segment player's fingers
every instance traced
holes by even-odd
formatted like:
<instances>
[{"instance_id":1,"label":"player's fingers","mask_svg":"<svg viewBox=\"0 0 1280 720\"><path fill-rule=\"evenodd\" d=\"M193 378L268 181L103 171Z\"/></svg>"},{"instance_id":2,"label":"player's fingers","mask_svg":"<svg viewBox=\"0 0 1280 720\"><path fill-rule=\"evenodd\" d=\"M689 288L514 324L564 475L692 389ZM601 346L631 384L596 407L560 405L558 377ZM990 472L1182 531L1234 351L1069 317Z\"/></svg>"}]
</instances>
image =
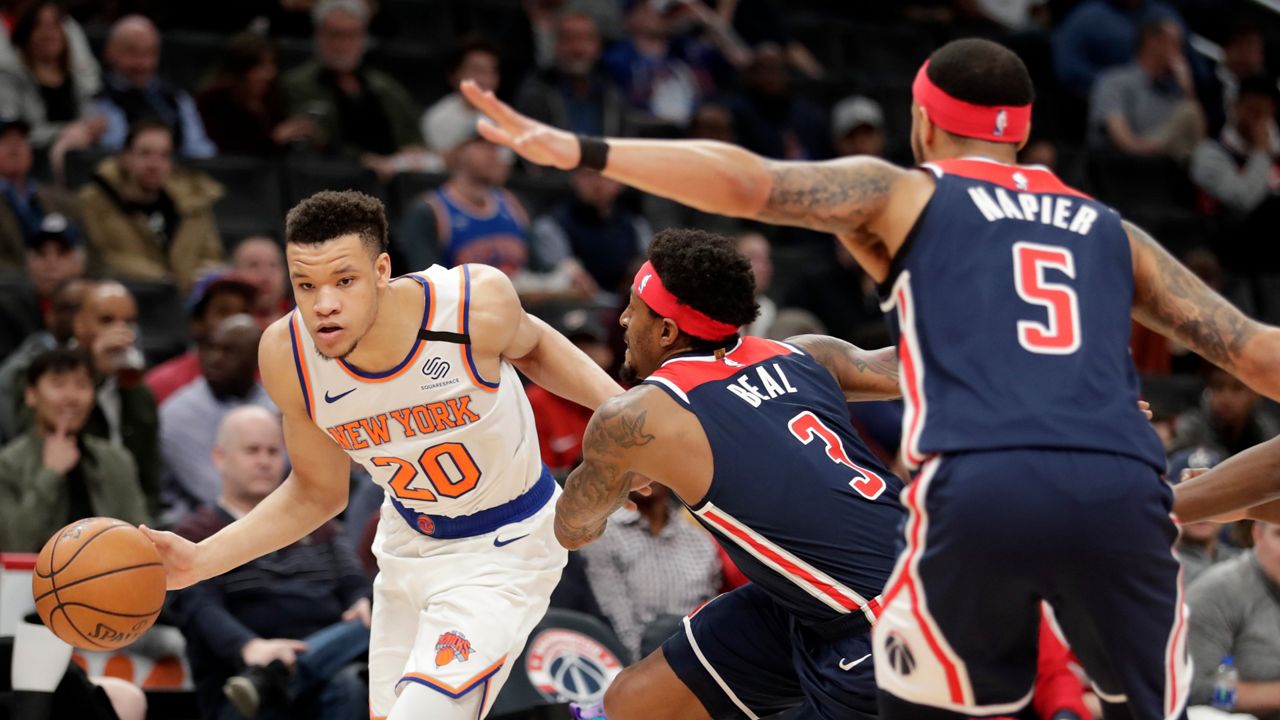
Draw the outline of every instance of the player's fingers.
<instances>
[{"instance_id":1,"label":"player's fingers","mask_svg":"<svg viewBox=\"0 0 1280 720\"><path fill-rule=\"evenodd\" d=\"M477 121L477 130L482 137L493 143L509 147L513 145L513 140L510 133L498 127L491 121L486 118L482 118Z\"/></svg>"},{"instance_id":2,"label":"player's fingers","mask_svg":"<svg viewBox=\"0 0 1280 720\"><path fill-rule=\"evenodd\" d=\"M139 525L139 530L155 545L165 550L170 544L165 532L153 530L145 525Z\"/></svg>"}]
</instances>

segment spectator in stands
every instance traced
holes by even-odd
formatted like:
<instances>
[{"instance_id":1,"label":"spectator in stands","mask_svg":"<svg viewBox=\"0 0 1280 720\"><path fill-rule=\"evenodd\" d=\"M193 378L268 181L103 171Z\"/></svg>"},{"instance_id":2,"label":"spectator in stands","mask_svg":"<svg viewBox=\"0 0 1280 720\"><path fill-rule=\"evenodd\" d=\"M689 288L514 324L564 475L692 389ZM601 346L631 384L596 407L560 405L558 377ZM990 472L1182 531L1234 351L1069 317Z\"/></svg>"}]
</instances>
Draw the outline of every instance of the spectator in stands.
<instances>
[{"instance_id":1,"label":"spectator in stands","mask_svg":"<svg viewBox=\"0 0 1280 720\"><path fill-rule=\"evenodd\" d=\"M1218 539L1222 525L1213 520L1182 524L1177 545L1177 553L1184 570L1184 583L1189 585L1214 564L1235 556L1234 548L1220 545ZM1222 461L1223 455L1210 447L1196 446L1177 451L1169 457L1166 479L1175 484L1187 478L1183 478L1184 470L1201 471L1210 469Z\"/></svg>"},{"instance_id":2,"label":"spectator in stands","mask_svg":"<svg viewBox=\"0 0 1280 720\"><path fill-rule=\"evenodd\" d=\"M534 256L538 266L568 275L585 294L592 295L602 291L612 297L626 295L639 258L644 256L653 232L647 221L619 204L618 199L626 186L593 170L581 169L570 174L573 196L534 222L531 232Z\"/></svg>"},{"instance_id":3,"label":"spectator in stands","mask_svg":"<svg viewBox=\"0 0 1280 720\"><path fill-rule=\"evenodd\" d=\"M40 231L27 242L25 270L29 284L26 288L20 286L0 294L0 356L5 356L22 344L40 336L46 326L55 290L67 281L84 276L86 256L78 231L60 214L53 213L45 216Z\"/></svg>"},{"instance_id":4,"label":"spectator in stands","mask_svg":"<svg viewBox=\"0 0 1280 720\"><path fill-rule=\"evenodd\" d=\"M307 146L318 135L318 129L313 119L302 115L288 116L283 92L278 81L278 57L276 48L270 39L253 32L244 32L230 37L210 80L196 96L196 103L210 138L222 154L269 156L295 145Z\"/></svg>"},{"instance_id":5,"label":"spectator in stands","mask_svg":"<svg viewBox=\"0 0 1280 720\"><path fill-rule=\"evenodd\" d=\"M10 439L17 434L19 425L15 411L16 399L20 396L27 368L35 357L55 347L66 347L73 335L74 319L91 284L78 276L65 281L53 291L48 304L44 308L44 328L31 333L11 352L6 355L0 367L0 440Z\"/></svg>"},{"instance_id":6,"label":"spectator in stands","mask_svg":"<svg viewBox=\"0 0 1280 720\"><path fill-rule=\"evenodd\" d=\"M367 687L359 676L360 664L353 664L368 652L371 585L343 541L341 527L331 520L305 538L226 573L176 593L172 609L185 638L203 717L219 719L233 717L232 706L244 717L279 717L272 712L321 720L351 720L367 718ZM192 541L202 541L253 509L283 481L285 452L279 417L264 408L248 406L231 411L220 423L211 459L222 481L216 500L191 514L178 524L174 532Z\"/></svg>"},{"instance_id":7,"label":"spectator in stands","mask_svg":"<svg viewBox=\"0 0 1280 720\"><path fill-rule=\"evenodd\" d=\"M705 531L682 515L680 507L667 488L654 486L649 495L631 494L635 509L621 509L612 516L603 536L580 551L586 561L586 570L592 591L620 640L632 655L631 661L638 660L642 636L647 625L662 616L687 614L718 594L721 584L721 564L715 543Z\"/></svg>"},{"instance_id":8,"label":"spectator in stands","mask_svg":"<svg viewBox=\"0 0 1280 720\"><path fill-rule=\"evenodd\" d=\"M1090 145L1096 148L1111 148L1130 155L1165 156L1185 161L1205 134L1205 117L1196 97L1190 71L1182 49L1182 31L1176 19L1166 17L1143 25L1138 37L1137 54L1132 63L1107 70L1098 79L1091 94L1089 111Z\"/></svg>"},{"instance_id":9,"label":"spectator in stands","mask_svg":"<svg viewBox=\"0 0 1280 720\"><path fill-rule=\"evenodd\" d=\"M1236 378L1218 367L1205 363L1206 387L1200 407L1181 413L1175 424L1174 442L1176 447L1208 446L1219 450L1230 456L1272 438L1280 433L1280 421L1262 405L1260 396Z\"/></svg>"},{"instance_id":10,"label":"spectator in stands","mask_svg":"<svg viewBox=\"0 0 1280 720\"><path fill-rule=\"evenodd\" d=\"M87 86L98 88L101 83L101 69L83 29L74 17L64 11L61 16L61 23L67 47L72 74ZM21 55L22 51L13 44L12 33L22 12L26 10L24 2L8 2L0 11L0 53L0 66L13 67L22 62Z\"/></svg>"},{"instance_id":11,"label":"spectator in stands","mask_svg":"<svg viewBox=\"0 0 1280 720\"><path fill-rule=\"evenodd\" d=\"M18 115L31 124L31 143L45 149L57 140L66 148L82 148L95 145L106 127L106 118L92 113L92 99L100 87L100 73L95 59L78 66L72 63L72 49L65 26L66 15L60 4L51 0L39 0L26 7L16 20L10 39L15 51L14 62L0 62L0 115Z\"/></svg>"},{"instance_id":12,"label":"spectator in stands","mask_svg":"<svg viewBox=\"0 0 1280 720\"><path fill-rule=\"evenodd\" d=\"M627 134L625 103L621 94L601 66L602 41L595 19L585 11L564 11L556 21L554 65L527 78L517 95L516 106L521 112L540 121L580 134L596 136L618 136Z\"/></svg>"},{"instance_id":13,"label":"spectator in stands","mask_svg":"<svg viewBox=\"0 0 1280 720\"><path fill-rule=\"evenodd\" d=\"M784 308L797 308L808 312L822 323L829 333L864 347L879 347L889 343L884 329L874 282L860 270L853 258L842 246L836 245L834 262L821 261L799 275L782 294L780 305Z\"/></svg>"},{"instance_id":14,"label":"spectator in stands","mask_svg":"<svg viewBox=\"0 0 1280 720\"><path fill-rule=\"evenodd\" d=\"M583 434L592 415L592 411L535 385L530 385L526 391L537 420L537 428L543 462L557 478L563 478L581 462ZM608 342L608 334L590 309L582 308L569 311L553 321L553 326L604 370L609 371L614 365L614 353Z\"/></svg>"},{"instance_id":15,"label":"spectator in stands","mask_svg":"<svg viewBox=\"0 0 1280 720\"><path fill-rule=\"evenodd\" d=\"M1275 587L1280 583L1280 526L1259 522L1252 527L1253 551L1210 568L1188 587L1187 598L1191 610L1188 634L1188 646L1194 668L1189 699L1190 705L1208 705L1213 694L1215 671L1225 656L1231 656L1240 676L1234 711L1272 720L1280 713L1280 598Z\"/></svg>"},{"instance_id":16,"label":"spectator in stands","mask_svg":"<svg viewBox=\"0 0 1280 720\"><path fill-rule=\"evenodd\" d=\"M1203 101L1211 132L1216 135L1227 125L1234 121L1233 112L1236 105L1241 83L1246 79L1265 75L1267 70L1264 38L1260 29L1255 25L1238 21L1232 27L1222 45L1222 61L1215 67L1213 77L1204 84Z\"/></svg>"},{"instance_id":17,"label":"spectator in stands","mask_svg":"<svg viewBox=\"0 0 1280 720\"><path fill-rule=\"evenodd\" d=\"M772 337L770 331L778 315L778 308L775 302L766 294L771 285L773 273L771 246L769 239L759 231L753 230L737 234L735 240L737 249L750 261L755 283L756 301L759 307L759 313L755 322L744 328L743 332L748 335L758 337Z\"/></svg>"},{"instance_id":18,"label":"spectator in stands","mask_svg":"<svg viewBox=\"0 0 1280 720\"><path fill-rule=\"evenodd\" d=\"M450 267L467 263L483 263L499 268L511 277L517 290L527 297L538 295L570 295L581 297L584 293L573 286L573 278L566 272L538 273L531 269L527 214L519 200L503 187L510 172L510 156L473 132L454 147L445 149L450 171L450 178L441 188L426 193L409 208L401 222L400 231L393 240L408 266L416 270L438 263Z\"/></svg>"},{"instance_id":19,"label":"spectator in stands","mask_svg":"<svg viewBox=\"0 0 1280 720\"><path fill-rule=\"evenodd\" d=\"M99 112L105 114L108 123L99 143L104 149L117 150L127 147L134 124L145 119L157 120L171 131L175 153L188 157L208 157L216 154L216 148L207 135L195 103L187 92L160 79L157 75L160 53L160 34L152 21L140 15L127 15L112 26L104 51L104 58L109 68L96 104Z\"/></svg>"},{"instance_id":20,"label":"spectator in stands","mask_svg":"<svg viewBox=\"0 0 1280 720\"><path fill-rule=\"evenodd\" d=\"M169 505L190 508L216 501L221 485L217 470L207 462L216 441L212 429L235 408L244 405L256 405L274 411L275 407L257 379L257 354L261 331L257 323L247 313L227 317L201 341L198 350L202 376L172 394L160 407L160 450L165 463L166 479L163 494Z\"/></svg>"},{"instance_id":21,"label":"spectator in stands","mask_svg":"<svg viewBox=\"0 0 1280 720\"><path fill-rule=\"evenodd\" d=\"M734 102L735 127L739 140L744 147L767 157L788 160L818 160L832 157L831 131L824 113L812 103L792 91L786 57L777 45L764 45L755 49L754 57L746 73L746 89L742 98Z\"/></svg>"},{"instance_id":22,"label":"spectator in stands","mask_svg":"<svg viewBox=\"0 0 1280 720\"><path fill-rule=\"evenodd\" d=\"M232 252L232 271L257 289L255 301L250 311L264 328L272 322L290 311L294 305L290 296L286 277L284 253L279 243L273 237L263 235L245 237L236 244Z\"/></svg>"},{"instance_id":23,"label":"spectator in stands","mask_svg":"<svg viewBox=\"0 0 1280 720\"><path fill-rule=\"evenodd\" d=\"M443 156L459 144L460 139L469 137L475 133L475 127L479 114L461 94L458 89L462 80L469 79L475 81L483 89L497 91L500 81L499 68L500 56L498 47L483 37L473 36L463 40L455 51L448 78L452 92L440 99L424 112L421 122L421 131L429 149Z\"/></svg>"},{"instance_id":24,"label":"spectator in stands","mask_svg":"<svg viewBox=\"0 0 1280 720\"><path fill-rule=\"evenodd\" d=\"M724 235L732 235L742 229L743 221L725 216L706 213L666 198L646 194L643 198L643 213L656 232L671 228L693 227ZM704 102L697 108L685 136L690 139L714 140L731 144L738 144L732 111L725 105L717 102Z\"/></svg>"},{"instance_id":25,"label":"spectator in stands","mask_svg":"<svg viewBox=\"0 0 1280 720\"><path fill-rule=\"evenodd\" d=\"M223 196L223 187L203 172L173 166L173 134L168 126L156 120L140 120L131 128L121 153L102 161L90 183L81 188L79 195L90 245L100 259L105 272L116 277L173 282L185 291L204 271L223 262L223 249L212 207Z\"/></svg>"},{"instance_id":26,"label":"spectator in stands","mask_svg":"<svg viewBox=\"0 0 1280 720\"><path fill-rule=\"evenodd\" d=\"M223 270L214 270L202 276L188 295L187 310L190 318L189 333L193 344L191 349L154 367L145 374L145 381L152 392L158 405L163 404L172 394L201 377L199 354L196 349L205 338L227 318L252 311L256 297L256 290L246 279Z\"/></svg>"},{"instance_id":27,"label":"spectator in stands","mask_svg":"<svg viewBox=\"0 0 1280 720\"><path fill-rule=\"evenodd\" d=\"M790 67L812 79L821 79L826 71L819 62L805 46L794 38L789 31L789 18L783 14L774 0L708 0L706 4L731 21L733 29L745 45L752 48L770 44L783 48Z\"/></svg>"},{"instance_id":28,"label":"spectator in stands","mask_svg":"<svg viewBox=\"0 0 1280 720\"><path fill-rule=\"evenodd\" d=\"M871 98L855 95L843 99L833 108L831 116L832 136L836 156L867 155L877 157L884 157L885 146L884 115L880 104Z\"/></svg>"},{"instance_id":29,"label":"spectator in stands","mask_svg":"<svg viewBox=\"0 0 1280 720\"><path fill-rule=\"evenodd\" d=\"M649 0L628 0L625 18L627 38L611 47L604 55L605 66L621 88L631 107L655 119L681 127L686 126L705 90L688 58L682 56L682 47L672 41L670 17Z\"/></svg>"},{"instance_id":30,"label":"spectator in stands","mask_svg":"<svg viewBox=\"0 0 1280 720\"><path fill-rule=\"evenodd\" d=\"M1173 18L1182 26L1175 9L1160 0L1086 0L1075 7L1062 21L1054 31L1052 38L1052 55L1055 72L1061 85L1076 96L1083 98L1090 95L1094 82L1104 71L1131 61L1138 43L1139 28L1154 19Z\"/></svg>"},{"instance_id":31,"label":"spectator in stands","mask_svg":"<svg viewBox=\"0 0 1280 720\"><path fill-rule=\"evenodd\" d=\"M1196 147L1191 157L1190 174L1193 182L1208 197L1211 214L1222 214L1229 225L1231 242L1223 244L1224 258L1232 267L1250 273L1280 270L1280 252L1275 249L1273 240L1276 222L1280 220L1280 136L1276 129L1277 93L1274 81L1260 76L1246 79L1239 83L1231 120L1217 139L1206 139Z\"/></svg>"},{"instance_id":32,"label":"spectator in stands","mask_svg":"<svg viewBox=\"0 0 1280 720\"><path fill-rule=\"evenodd\" d=\"M418 111L409 93L392 77L365 64L369 6L362 0L319 0L312 12L316 58L286 73L283 80L289 114L312 117L319 127L321 139L330 146L374 169L384 177L391 173L399 153L422 147L423 140L417 126Z\"/></svg>"},{"instance_id":33,"label":"spectator in stands","mask_svg":"<svg viewBox=\"0 0 1280 720\"><path fill-rule=\"evenodd\" d=\"M24 401L34 414L33 426L23 435L0 449L0 551L37 553L52 534L66 524L85 517L108 516L136 524L150 521L134 460L126 450L87 432L85 427L94 408L94 384L89 358L78 351L56 347L35 358L28 369Z\"/></svg>"},{"instance_id":34,"label":"spectator in stands","mask_svg":"<svg viewBox=\"0 0 1280 720\"><path fill-rule=\"evenodd\" d=\"M71 219L79 217L75 198L55 187L38 184L32 175L33 149L29 139L30 126L27 121L13 115L0 115L0 271L19 271L23 267L25 246L40 230L46 213L59 213Z\"/></svg>"}]
</instances>

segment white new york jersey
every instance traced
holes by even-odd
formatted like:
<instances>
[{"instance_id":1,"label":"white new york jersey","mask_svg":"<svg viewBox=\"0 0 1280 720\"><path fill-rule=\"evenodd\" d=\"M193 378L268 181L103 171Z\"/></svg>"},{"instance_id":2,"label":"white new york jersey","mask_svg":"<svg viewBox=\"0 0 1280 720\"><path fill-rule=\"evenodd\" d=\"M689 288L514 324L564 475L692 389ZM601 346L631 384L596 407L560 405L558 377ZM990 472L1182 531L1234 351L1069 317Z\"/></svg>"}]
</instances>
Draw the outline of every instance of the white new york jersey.
<instances>
[{"instance_id":1,"label":"white new york jersey","mask_svg":"<svg viewBox=\"0 0 1280 720\"><path fill-rule=\"evenodd\" d=\"M403 362L385 373L367 373L341 360L327 360L318 353L296 310L290 320L295 363L311 419L360 464L384 490L411 511L457 518L506 503L524 494L539 479L542 469L533 414L515 369L503 358L498 379L480 377L467 341L470 280L466 266L450 269L435 265L422 272L400 277L394 282L421 284L426 300L421 327L451 339L418 339Z\"/></svg>"}]
</instances>

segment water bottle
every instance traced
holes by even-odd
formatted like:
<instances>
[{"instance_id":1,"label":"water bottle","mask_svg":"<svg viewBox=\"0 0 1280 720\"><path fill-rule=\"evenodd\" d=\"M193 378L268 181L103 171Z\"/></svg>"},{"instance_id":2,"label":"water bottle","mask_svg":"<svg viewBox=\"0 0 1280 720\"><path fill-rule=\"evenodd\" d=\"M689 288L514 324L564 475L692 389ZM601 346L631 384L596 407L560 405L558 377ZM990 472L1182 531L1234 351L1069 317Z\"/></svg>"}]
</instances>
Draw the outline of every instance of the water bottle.
<instances>
[{"instance_id":1,"label":"water bottle","mask_svg":"<svg viewBox=\"0 0 1280 720\"><path fill-rule=\"evenodd\" d=\"M1235 710L1239 677L1238 671L1234 664L1232 655L1223 656L1221 663L1216 670L1212 692L1211 703L1214 708L1230 712Z\"/></svg>"}]
</instances>

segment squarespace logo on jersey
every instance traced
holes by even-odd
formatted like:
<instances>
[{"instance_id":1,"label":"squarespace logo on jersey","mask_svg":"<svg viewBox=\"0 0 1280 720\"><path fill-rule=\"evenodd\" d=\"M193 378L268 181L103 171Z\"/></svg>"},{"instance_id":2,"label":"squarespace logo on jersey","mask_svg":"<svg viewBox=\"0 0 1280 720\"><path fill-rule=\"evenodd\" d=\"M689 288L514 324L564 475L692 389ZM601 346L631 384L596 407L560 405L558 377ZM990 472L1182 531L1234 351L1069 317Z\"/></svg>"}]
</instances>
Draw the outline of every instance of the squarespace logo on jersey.
<instances>
[{"instance_id":1,"label":"squarespace logo on jersey","mask_svg":"<svg viewBox=\"0 0 1280 720\"><path fill-rule=\"evenodd\" d=\"M480 420L481 416L470 408L471 395L458 398L410 406L339 424L326 428L331 437L346 451L361 450L373 446L379 446L395 440L429 434L470 424ZM391 437L398 426L401 435L396 438Z\"/></svg>"},{"instance_id":2,"label":"squarespace logo on jersey","mask_svg":"<svg viewBox=\"0 0 1280 720\"><path fill-rule=\"evenodd\" d=\"M444 380L451 370L451 364L438 356L427 359L421 368L422 375L433 382L419 386L422 391L458 384L461 380L455 376Z\"/></svg>"}]
</instances>

